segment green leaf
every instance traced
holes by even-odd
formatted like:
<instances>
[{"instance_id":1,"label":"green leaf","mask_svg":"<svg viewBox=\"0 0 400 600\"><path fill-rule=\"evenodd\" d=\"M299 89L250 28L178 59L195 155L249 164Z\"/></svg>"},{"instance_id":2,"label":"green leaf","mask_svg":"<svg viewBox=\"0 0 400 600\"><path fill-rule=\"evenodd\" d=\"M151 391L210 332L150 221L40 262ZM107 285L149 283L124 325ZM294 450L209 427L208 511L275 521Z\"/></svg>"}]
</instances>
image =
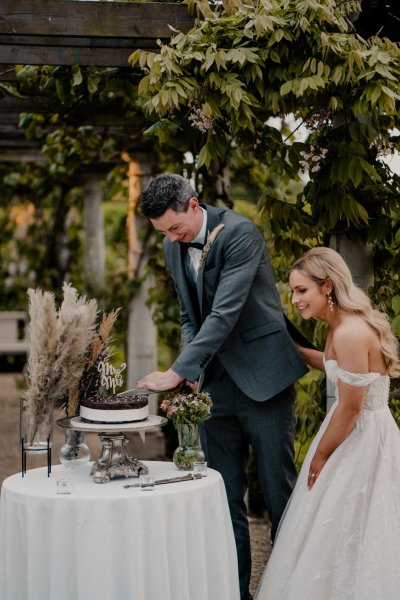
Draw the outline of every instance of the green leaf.
<instances>
[{"instance_id":1,"label":"green leaf","mask_svg":"<svg viewBox=\"0 0 400 600\"><path fill-rule=\"evenodd\" d=\"M379 98L381 94L382 90L380 86L379 85L375 85L377 86L374 86L370 95L370 99L373 105L375 105Z\"/></svg>"},{"instance_id":2,"label":"green leaf","mask_svg":"<svg viewBox=\"0 0 400 600\"><path fill-rule=\"evenodd\" d=\"M150 85L150 77L148 76L144 76L140 81L138 87L138 96L142 96L146 95L149 91Z\"/></svg>"},{"instance_id":3,"label":"green leaf","mask_svg":"<svg viewBox=\"0 0 400 600\"><path fill-rule=\"evenodd\" d=\"M280 87L280 93L283 97L292 91L293 84L293 81L290 81L290 80L286 82Z\"/></svg>"},{"instance_id":4,"label":"green leaf","mask_svg":"<svg viewBox=\"0 0 400 600\"><path fill-rule=\"evenodd\" d=\"M207 102L203 104L202 109L203 114L208 118L210 118L213 116L213 112L211 107L209 103L207 103Z\"/></svg>"},{"instance_id":5,"label":"green leaf","mask_svg":"<svg viewBox=\"0 0 400 600\"><path fill-rule=\"evenodd\" d=\"M378 173L373 166L363 159L360 159L360 165L361 167L370 178L374 180L380 180L380 177Z\"/></svg>"},{"instance_id":6,"label":"green leaf","mask_svg":"<svg viewBox=\"0 0 400 600\"><path fill-rule=\"evenodd\" d=\"M400 295L396 295L394 296L393 296L391 304L393 310L396 315L400 315Z\"/></svg>"},{"instance_id":7,"label":"green leaf","mask_svg":"<svg viewBox=\"0 0 400 600\"><path fill-rule=\"evenodd\" d=\"M36 66L25 65L20 69L16 71L17 79L21 84L28 84L38 78L38 75L40 67Z\"/></svg>"},{"instance_id":8,"label":"green leaf","mask_svg":"<svg viewBox=\"0 0 400 600\"><path fill-rule=\"evenodd\" d=\"M0 82L0 88L4 93L14 97L20 98L24 97L17 91L17 87L11 84L4 82Z\"/></svg>"},{"instance_id":9,"label":"green leaf","mask_svg":"<svg viewBox=\"0 0 400 600\"><path fill-rule=\"evenodd\" d=\"M398 100L400 100L400 95L396 93L385 85L383 85L381 89L383 93L391 98Z\"/></svg>"},{"instance_id":10,"label":"green leaf","mask_svg":"<svg viewBox=\"0 0 400 600\"><path fill-rule=\"evenodd\" d=\"M79 65L73 65L71 70L72 72L72 78L73 84L72 82L73 87L78 86L82 83L83 79L82 73Z\"/></svg>"},{"instance_id":11,"label":"green leaf","mask_svg":"<svg viewBox=\"0 0 400 600\"><path fill-rule=\"evenodd\" d=\"M135 66L139 61L140 55L141 57L142 50L138 49L139 50L135 50L128 58L128 62L132 65L130 66Z\"/></svg>"},{"instance_id":12,"label":"green leaf","mask_svg":"<svg viewBox=\"0 0 400 600\"><path fill-rule=\"evenodd\" d=\"M205 165L205 166L209 167L211 161L211 157L207 149L207 145L204 145L201 149L198 155L197 160L197 164L198 168L200 168Z\"/></svg>"},{"instance_id":13,"label":"green leaf","mask_svg":"<svg viewBox=\"0 0 400 600\"><path fill-rule=\"evenodd\" d=\"M69 97L69 90L70 90L69 86L65 81L60 79L56 79L56 85L57 95L59 99L60 99L62 103L66 103Z\"/></svg>"},{"instance_id":14,"label":"green leaf","mask_svg":"<svg viewBox=\"0 0 400 600\"><path fill-rule=\"evenodd\" d=\"M207 53L206 51L206 56L205 60L202 65L202 71L208 71L213 64L215 60L215 52L208 48Z\"/></svg>"},{"instance_id":15,"label":"green leaf","mask_svg":"<svg viewBox=\"0 0 400 600\"><path fill-rule=\"evenodd\" d=\"M98 90L98 86L100 81L101 81L101 77L99 76L89 76L88 80L87 81L87 86L88 90L91 95L95 94Z\"/></svg>"},{"instance_id":16,"label":"green leaf","mask_svg":"<svg viewBox=\"0 0 400 600\"><path fill-rule=\"evenodd\" d=\"M397 336L400 336L400 315L394 318L391 324L392 329L393 333Z\"/></svg>"},{"instance_id":17,"label":"green leaf","mask_svg":"<svg viewBox=\"0 0 400 600\"><path fill-rule=\"evenodd\" d=\"M357 188L360 184L362 180L362 169L361 169L359 164L359 160L355 158L353 158L349 161L348 166L348 171L349 177L355 187Z\"/></svg>"}]
</instances>

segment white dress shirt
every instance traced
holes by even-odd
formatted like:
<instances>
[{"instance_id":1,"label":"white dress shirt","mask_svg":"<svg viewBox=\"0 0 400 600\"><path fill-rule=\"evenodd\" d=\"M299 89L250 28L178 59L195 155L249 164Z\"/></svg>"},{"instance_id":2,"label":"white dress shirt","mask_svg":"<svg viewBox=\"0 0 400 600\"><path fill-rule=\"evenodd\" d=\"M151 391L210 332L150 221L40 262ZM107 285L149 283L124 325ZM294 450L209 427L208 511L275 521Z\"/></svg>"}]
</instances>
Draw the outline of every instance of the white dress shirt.
<instances>
[{"instance_id":1,"label":"white dress shirt","mask_svg":"<svg viewBox=\"0 0 400 600\"><path fill-rule=\"evenodd\" d=\"M200 258L201 260L202 250L192 247L188 247L188 253L187 264L189 272L193 280L197 282L197 277L199 266ZM204 244L207 225L207 212L204 208L200 207L203 212L203 223L201 228L196 238L191 242Z\"/></svg>"}]
</instances>

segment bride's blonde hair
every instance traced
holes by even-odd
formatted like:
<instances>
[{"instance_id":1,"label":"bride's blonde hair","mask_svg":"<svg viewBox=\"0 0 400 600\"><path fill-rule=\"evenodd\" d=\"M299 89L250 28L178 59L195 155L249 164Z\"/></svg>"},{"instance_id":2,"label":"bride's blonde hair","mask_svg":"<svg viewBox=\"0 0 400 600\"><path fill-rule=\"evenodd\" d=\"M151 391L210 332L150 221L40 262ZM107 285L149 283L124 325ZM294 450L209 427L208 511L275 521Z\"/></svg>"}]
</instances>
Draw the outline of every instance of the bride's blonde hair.
<instances>
[{"instance_id":1,"label":"bride's blonde hair","mask_svg":"<svg viewBox=\"0 0 400 600\"><path fill-rule=\"evenodd\" d=\"M400 375L400 366L398 341L391 329L387 314L374 309L368 296L354 284L350 270L344 260L335 250L325 247L316 247L309 250L294 263L289 272L299 269L322 287L328 278L332 281L333 288L331 295L334 304L341 310L354 313L362 317L378 334L381 346L381 350L384 357L389 375L394 376Z\"/></svg>"}]
</instances>

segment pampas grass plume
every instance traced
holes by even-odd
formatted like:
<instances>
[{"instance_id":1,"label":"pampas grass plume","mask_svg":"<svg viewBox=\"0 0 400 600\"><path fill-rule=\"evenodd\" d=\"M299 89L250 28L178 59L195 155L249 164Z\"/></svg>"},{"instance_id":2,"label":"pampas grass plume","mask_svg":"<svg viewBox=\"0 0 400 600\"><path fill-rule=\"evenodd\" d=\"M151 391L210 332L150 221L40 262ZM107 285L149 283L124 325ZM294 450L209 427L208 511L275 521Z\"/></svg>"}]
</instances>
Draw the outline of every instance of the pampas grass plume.
<instances>
[{"instance_id":1,"label":"pampas grass plume","mask_svg":"<svg viewBox=\"0 0 400 600\"><path fill-rule=\"evenodd\" d=\"M63 283L63 301L57 313L53 293L32 289L28 290L30 323L29 327L30 337L30 348L26 378L27 388L24 397L24 409L33 437L41 423L52 420L54 402L66 398L70 389L77 388L85 366L85 357L96 335L96 322L98 310L96 300L88 300L85 296L79 297L76 290L69 284ZM78 400L72 394L74 401Z\"/></svg>"},{"instance_id":2,"label":"pampas grass plume","mask_svg":"<svg viewBox=\"0 0 400 600\"><path fill-rule=\"evenodd\" d=\"M24 405L28 422L33 423L37 426L49 418L49 403L47 395L52 368L57 345L57 313L53 294L49 292L43 292L39 289L28 289L30 322L29 327L30 352L28 356L26 376L27 387L24 397Z\"/></svg>"}]
</instances>

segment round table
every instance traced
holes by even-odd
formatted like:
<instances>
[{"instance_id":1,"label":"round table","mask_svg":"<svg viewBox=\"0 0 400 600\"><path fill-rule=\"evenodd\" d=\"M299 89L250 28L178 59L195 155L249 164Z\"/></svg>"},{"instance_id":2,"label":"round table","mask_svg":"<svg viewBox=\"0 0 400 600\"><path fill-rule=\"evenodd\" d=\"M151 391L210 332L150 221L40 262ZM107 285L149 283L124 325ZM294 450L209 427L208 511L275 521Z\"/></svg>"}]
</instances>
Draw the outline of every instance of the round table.
<instances>
[{"instance_id":1,"label":"round table","mask_svg":"<svg viewBox=\"0 0 400 600\"><path fill-rule=\"evenodd\" d=\"M115 479L105 486L96 485L89 476L90 465L74 470L59 465L54 467L49 478L45 468L29 470L23 479L19 473L3 481L0 500L0 600L239 600L236 551L224 484L219 473L209 468L207 476L198 480L158 485L151 491L123 487L134 482L132 478ZM143 461L156 480L184 475L169 462ZM57 494L57 478L72 477L72 493L68 495Z\"/></svg>"}]
</instances>

